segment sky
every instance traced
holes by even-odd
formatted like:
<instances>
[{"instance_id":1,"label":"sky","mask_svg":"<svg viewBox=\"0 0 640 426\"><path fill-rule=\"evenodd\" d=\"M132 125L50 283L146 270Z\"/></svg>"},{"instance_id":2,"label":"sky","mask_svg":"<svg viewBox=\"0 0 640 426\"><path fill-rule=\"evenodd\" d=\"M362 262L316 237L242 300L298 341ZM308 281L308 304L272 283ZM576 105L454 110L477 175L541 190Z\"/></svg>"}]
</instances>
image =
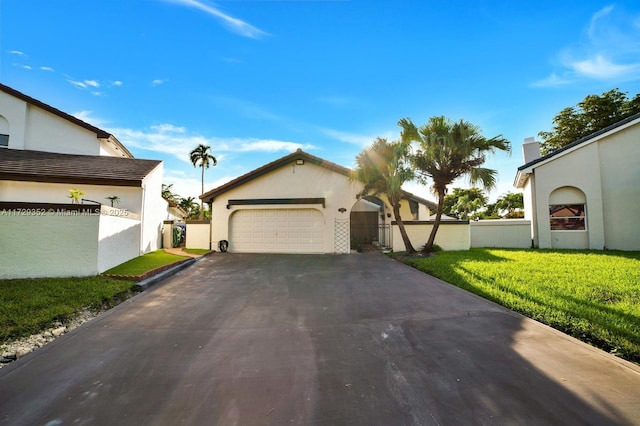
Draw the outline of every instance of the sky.
<instances>
[{"instance_id":1,"label":"sky","mask_svg":"<svg viewBox=\"0 0 640 426\"><path fill-rule=\"evenodd\" d=\"M512 154L497 153L489 157L485 165L498 171L497 187L488 194L491 200L516 189L512 186L517 167L523 164L521 146L524 139L552 129L554 115L589 96L617 88L631 97L640 92L640 4L636 1L471 1L439 2L423 0L227 0L1 0L0 5L0 82L113 134L138 158L164 160L164 180L181 197L201 195L201 171L189 162L189 152L199 144L210 145L218 165L206 170L204 192L298 149L346 167L354 167L356 155L378 138L399 139L398 119L411 118L418 126L441 114L453 120L464 119L478 126L486 138L502 135L512 143ZM411 193L436 201L428 187L413 183L404 186ZM451 187L469 187L468 181L458 181Z\"/></svg>"}]
</instances>

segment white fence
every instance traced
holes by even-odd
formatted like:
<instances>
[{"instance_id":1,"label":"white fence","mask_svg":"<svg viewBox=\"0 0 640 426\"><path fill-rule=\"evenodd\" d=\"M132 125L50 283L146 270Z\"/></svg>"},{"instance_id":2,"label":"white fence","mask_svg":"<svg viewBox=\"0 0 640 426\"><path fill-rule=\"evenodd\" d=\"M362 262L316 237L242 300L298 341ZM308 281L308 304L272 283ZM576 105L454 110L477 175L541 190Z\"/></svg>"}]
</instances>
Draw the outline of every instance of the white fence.
<instances>
[{"instance_id":1,"label":"white fence","mask_svg":"<svg viewBox=\"0 0 640 426\"><path fill-rule=\"evenodd\" d=\"M503 220L467 221L442 221L436 235L435 243L444 250L467 250L472 247L519 248L531 248L531 224L530 220L512 219ZM433 221L420 221L416 222L404 222L410 241L415 249L419 250L426 242L433 226ZM406 251L398 226L394 222L392 226L393 251Z\"/></svg>"},{"instance_id":2,"label":"white fence","mask_svg":"<svg viewBox=\"0 0 640 426\"><path fill-rule=\"evenodd\" d=\"M2 202L0 206L0 247L2 251L0 262L0 279L48 277L91 276L102 272L140 254L140 221L138 217L125 211L97 205L83 205L28 203L10 203Z\"/></svg>"},{"instance_id":3,"label":"white fence","mask_svg":"<svg viewBox=\"0 0 640 426\"><path fill-rule=\"evenodd\" d=\"M470 223L471 247L521 248L530 248L532 244L531 231L531 221L518 219L504 219L502 220L494 220L474 221Z\"/></svg>"}]
</instances>

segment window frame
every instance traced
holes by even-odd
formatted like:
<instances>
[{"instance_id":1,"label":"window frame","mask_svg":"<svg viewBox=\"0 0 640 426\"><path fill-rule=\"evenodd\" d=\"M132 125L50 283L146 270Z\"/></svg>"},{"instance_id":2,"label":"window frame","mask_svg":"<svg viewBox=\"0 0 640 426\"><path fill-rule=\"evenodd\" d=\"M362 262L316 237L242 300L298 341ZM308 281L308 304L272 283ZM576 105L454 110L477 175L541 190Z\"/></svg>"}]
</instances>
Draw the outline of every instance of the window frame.
<instances>
[{"instance_id":1,"label":"window frame","mask_svg":"<svg viewBox=\"0 0 640 426\"><path fill-rule=\"evenodd\" d=\"M586 203L572 203L570 204L549 204L549 221L550 231L555 232L588 232L587 207ZM554 218L558 223L561 220L575 219L582 220L583 226L581 229L566 229L568 228L555 229L553 228ZM571 207L578 207L579 205L582 212L582 216L553 216L554 212L552 210L556 207L556 212L561 211L568 208L571 212Z\"/></svg>"}]
</instances>

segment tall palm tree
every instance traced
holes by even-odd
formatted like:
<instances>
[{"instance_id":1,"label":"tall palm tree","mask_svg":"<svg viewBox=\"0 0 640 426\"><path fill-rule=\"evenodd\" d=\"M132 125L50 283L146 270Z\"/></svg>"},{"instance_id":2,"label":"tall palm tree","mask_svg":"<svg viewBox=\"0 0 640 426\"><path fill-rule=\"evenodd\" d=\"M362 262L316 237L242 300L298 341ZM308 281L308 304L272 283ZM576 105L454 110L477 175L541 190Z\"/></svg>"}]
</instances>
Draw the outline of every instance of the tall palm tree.
<instances>
[{"instance_id":1,"label":"tall palm tree","mask_svg":"<svg viewBox=\"0 0 640 426\"><path fill-rule=\"evenodd\" d=\"M402 185L406 182L414 179L414 174L408 160L410 146L408 143L396 142L389 143L385 138L377 138L371 146L356 156L357 168L352 172L351 179L360 181L364 186L363 190L358 194L358 199L367 195L377 195L382 194L386 195L390 203L404 243L406 251L410 254L415 253L404 226L400 213L400 204L402 197Z\"/></svg>"},{"instance_id":2,"label":"tall palm tree","mask_svg":"<svg viewBox=\"0 0 640 426\"><path fill-rule=\"evenodd\" d=\"M190 160L195 167L199 166L202 168L201 187L201 194L204 194L204 173L205 169L211 166L215 166L217 162L216 158L210 153L211 147L207 145L201 144L194 149L190 152ZM200 213L204 211L203 204L203 200L201 199Z\"/></svg>"},{"instance_id":3,"label":"tall palm tree","mask_svg":"<svg viewBox=\"0 0 640 426\"><path fill-rule=\"evenodd\" d=\"M187 216L188 214L189 216L194 208L197 208L197 204L195 202L195 198L190 196L190 197L183 198L179 201L178 205L187 212Z\"/></svg>"},{"instance_id":4,"label":"tall palm tree","mask_svg":"<svg viewBox=\"0 0 640 426\"><path fill-rule=\"evenodd\" d=\"M413 164L424 183L427 178L433 180L432 189L433 193L438 196L438 203L434 225L423 250L431 253L442 216L444 199L447 192L447 186L460 177L466 176L472 184L479 184L484 188L489 190L495 187L496 174L495 170L482 167L486 159L486 155L499 150L511 152L510 142L500 135L489 139L483 137L479 128L469 122L461 120L454 122L443 116L436 116L430 118L427 124L418 127L409 119L401 119L398 124L402 127L401 137L404 143L417 142L419 146L416 154L413 158Z\"/></svg>"}]
</instances>

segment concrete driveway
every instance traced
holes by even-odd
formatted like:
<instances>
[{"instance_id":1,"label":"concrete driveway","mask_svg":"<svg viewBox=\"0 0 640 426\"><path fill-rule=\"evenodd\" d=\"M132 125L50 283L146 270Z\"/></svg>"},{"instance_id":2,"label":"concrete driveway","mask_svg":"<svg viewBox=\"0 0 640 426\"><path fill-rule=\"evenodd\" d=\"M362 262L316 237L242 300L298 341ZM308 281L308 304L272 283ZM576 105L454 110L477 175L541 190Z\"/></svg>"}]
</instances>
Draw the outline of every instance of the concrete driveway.
<instances>
[{"instance_id":1,"label":"concrete driveway","mask_svg":"<svg viewBox=\"0 0 640 426\"><path fill-rule=\"evenodd\" d=\"M14 425L346 425L595 424L640 424L640 368L380 255L261 255L215 254L0 371L0 423Z\"/></svg>"}]
</instances>

